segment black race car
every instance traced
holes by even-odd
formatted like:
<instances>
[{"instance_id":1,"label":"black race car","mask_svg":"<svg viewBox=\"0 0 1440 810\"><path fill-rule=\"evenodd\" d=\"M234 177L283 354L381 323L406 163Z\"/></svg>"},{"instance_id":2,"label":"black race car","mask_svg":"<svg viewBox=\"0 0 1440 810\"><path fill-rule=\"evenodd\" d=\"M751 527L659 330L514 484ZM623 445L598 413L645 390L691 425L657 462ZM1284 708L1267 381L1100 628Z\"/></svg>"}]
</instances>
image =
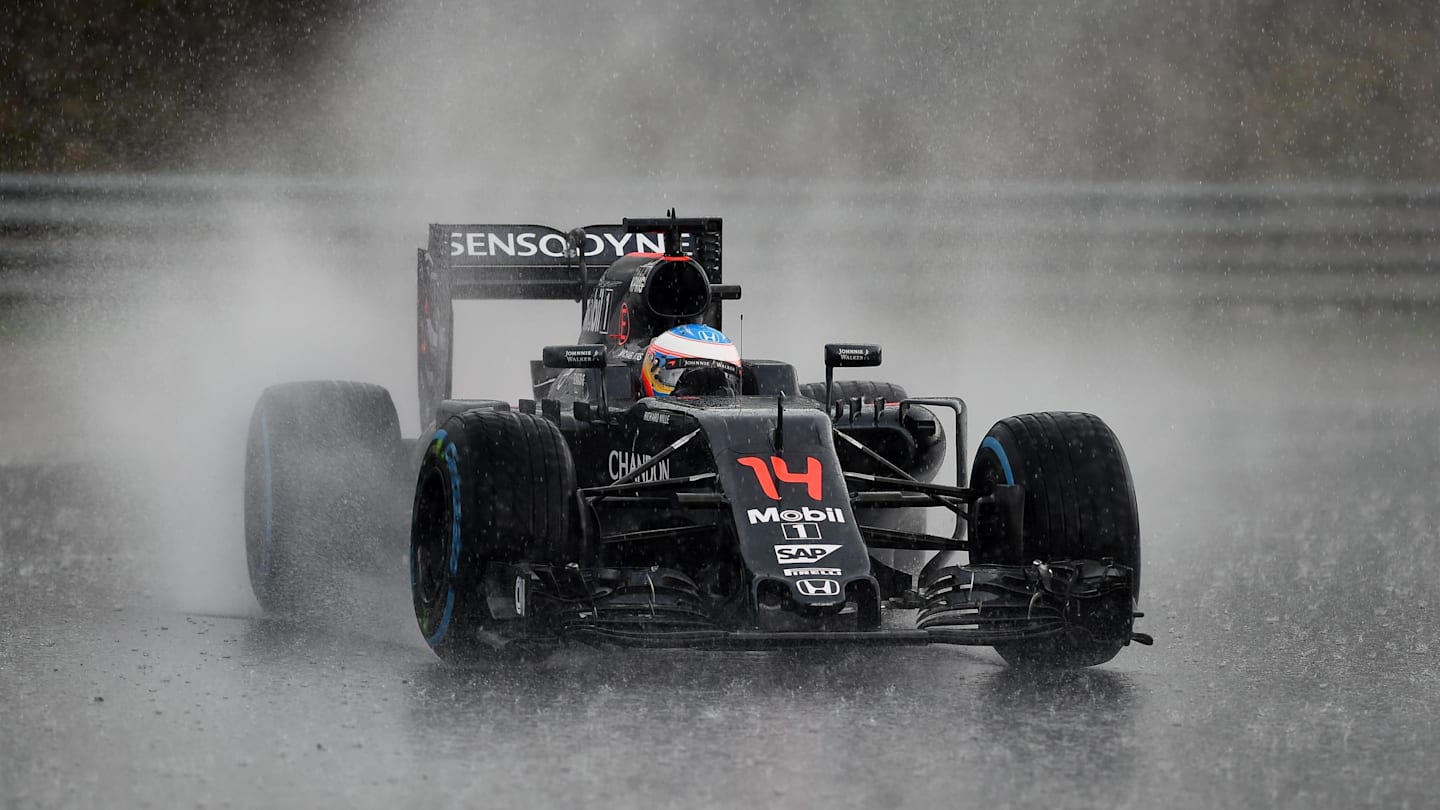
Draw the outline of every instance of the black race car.
<instances>
[{"instance_id":1,"label":"black race car","mask_svg":"<svg viewBox=\"0 0 1440 810\"><path fill-rule=\"evenodd\" d=\"M266 610L290 611L322 598L345 565L400 559L407 532L410 583L420 632L438 656L451 660L547 647L562 640L656 647L760 648L843 643L991 645L1011 663L1084 667L1108 661L1132 641L1151 642L1133 629L1141 559L1136 504L1125 456L1113 432L1094 415L1062 411L1002 419L983 437L966 480L966 404L954 397L912 397L890 383L833 380L834 369L879 365L878 345L824 345L826 382L799 385L793 365L745 358L735 386L687 386L688 370L668 397L644 396L638 367L646 346L658 335L685 323L721 327L723 302L740 297L740 287L722 283L721 219L671 216L563 231L532 225L431 225L428 249L418 251L419 390L424 429L418 441L402 441L393 401L382 387L343 381L273 385L261 395L251 423L246 466L246 538L252 588ZM533 399L508 402L451 398L454 299L569 299L582 303L582 328L576 344L547 347L532 365ZM891 564L883 549L934 553L916 574ZM929 513L951 513L955 530L937 535L927 530ZM956 457L954 482L934 481L951 446Z\"/></svg>"}]
</instances>

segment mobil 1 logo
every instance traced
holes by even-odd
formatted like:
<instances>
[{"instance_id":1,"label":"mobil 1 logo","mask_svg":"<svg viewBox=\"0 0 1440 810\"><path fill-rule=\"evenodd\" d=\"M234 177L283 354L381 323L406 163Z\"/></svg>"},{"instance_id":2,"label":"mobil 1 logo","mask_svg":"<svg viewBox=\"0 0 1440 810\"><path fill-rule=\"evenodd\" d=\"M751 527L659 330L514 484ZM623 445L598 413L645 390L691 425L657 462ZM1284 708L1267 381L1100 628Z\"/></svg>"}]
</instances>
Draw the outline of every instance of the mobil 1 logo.
<instances>
[{"instance_id":1,"label":"mobil 1 logo","mask_svg":"<svg viewBox=\"0 0 1440 810\"><path fill-rule=\"evenodd\" d=\"M803 522L801 523L781 523L784 539L792 541L819 540L823 538L818 523Z\"/></svg>"},{"instance_id":2,"label":"mobil 1 logo","mask_svg":"<svg viewBox=\"0 0 1440 810\"><path fill-rule=\"evenodd\" d=\"M782 509L773 506L763 509L747 509L746 514L748 522L752 525L770 523L829 522L843 525L846 521L843 511L835 507L806 507L795 509Z\"/></svg>"}]
</instances>

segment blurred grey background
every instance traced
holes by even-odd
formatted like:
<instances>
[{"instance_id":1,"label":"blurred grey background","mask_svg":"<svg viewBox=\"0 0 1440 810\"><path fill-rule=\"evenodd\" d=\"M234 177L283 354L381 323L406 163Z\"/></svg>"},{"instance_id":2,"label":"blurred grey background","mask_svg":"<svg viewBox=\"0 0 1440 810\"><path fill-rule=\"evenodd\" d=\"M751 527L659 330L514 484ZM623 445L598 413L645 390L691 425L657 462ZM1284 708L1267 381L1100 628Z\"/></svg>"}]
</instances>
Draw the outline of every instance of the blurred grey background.
<instances>
[{"instance_id":1,"label":"blurred grey background","mask_svg":"<svg viewBox=\"0 0 1440 810\"><path fill-rule=\"evenodd\" d=\"M331 0L86 1L21 4L8 13L0 42L0 171L432 172L452 177L694 174L733 177L824 175L860 179L927 178L1137 181L1329 180L1430 181L1440 175L1437 13L1432 3L1347 0L1105 0L1093 3L997 2L846 3L768 0L459 4Z\"/></svg>"}]
</instances>

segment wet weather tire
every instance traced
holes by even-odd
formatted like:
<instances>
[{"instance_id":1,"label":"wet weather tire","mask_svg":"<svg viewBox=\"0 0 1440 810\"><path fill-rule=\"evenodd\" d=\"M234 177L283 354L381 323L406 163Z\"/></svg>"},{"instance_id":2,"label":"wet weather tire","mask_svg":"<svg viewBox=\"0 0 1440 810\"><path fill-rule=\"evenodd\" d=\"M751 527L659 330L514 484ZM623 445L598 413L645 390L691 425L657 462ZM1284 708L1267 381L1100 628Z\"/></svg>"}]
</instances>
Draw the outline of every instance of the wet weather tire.
<instances>
[{"instance_id":1,"label":"wet weather tire","mask_svg":"<svg viewBox=\"0 0 1440 810\"><path fill-rule=\"evenodd\" d=\"M395 407L387 391L376 385L337 381L310 381L275 385L265 390L254 408L248 434L245 476L245 529L248 570L253 592L266 612L304 611L322 607L333 595L339 573L371 561L396 530L394 494L395 464L403 449Z\"/></svg>"},{"instance_id":2,"label":"wet weather tire","mask_svg":"<svg viewBox=\"0 0 1440 810\"><path fill-rule=\"evenodd\" d=\"M410 557L412 601L418 625L429 646L447 661L470 661L487 648L502 646L519 621L512 593L487 587L487 572L492 564L528 562L558 565L585 559L584 533L576 523L576 481L572 458L557 426L534 415L504 411L472 410L451 416L433 433L424 455L417 480L412 517ZM488 598L493 596L502 617L497 619Z\"/></svg>"},{"instance_id":3,"label":"wet weather tire","mask_svg":"<svg viewBox=\"0 0 1440 810\"><path fill-rule=\"evenodd\" d=\"M872 402L882 397L887 402L898 402L907 398L905 389L894 383L873 381L839 380L832 383L832 401L850 400L858 397L865 402ZM825 401L825 384L821 382L800 384L799 391L800 395L822 403Z\"/></svg>"},{"instance_id":4,"label":"wet weather tire","mask_svg":"<svg viewBox=\"0 0 1440 810\"><path fill-rule=\"evenodd\" d=\"M1089 605L1060 635L996 645L996 651L1010 663L1047 666L1090 666L1111 660L1128 641L1134 604L1140 582L1140 539L1135 495L1126 458L1115 434L1099 417L1085 413L1049 412L1010 417L995 424L979 445L972 474L972 487L983 496L1002 483L1023 486L1023 518L1019 544L1006 540L1007 532L980 521L971 540L970 562L1015 565L1063 559L1111 560L1132 570L1130 594L1118 593L1114 604Z\"/></svg>"}]
</instances>

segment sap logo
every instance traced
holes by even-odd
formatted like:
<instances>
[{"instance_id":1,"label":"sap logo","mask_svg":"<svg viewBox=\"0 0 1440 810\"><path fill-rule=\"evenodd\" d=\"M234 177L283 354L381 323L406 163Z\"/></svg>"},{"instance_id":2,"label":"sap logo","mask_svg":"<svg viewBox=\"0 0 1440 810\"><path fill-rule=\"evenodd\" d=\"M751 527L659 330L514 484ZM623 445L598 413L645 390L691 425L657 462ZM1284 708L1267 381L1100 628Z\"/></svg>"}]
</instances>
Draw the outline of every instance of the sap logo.
<instances>
[{"instance_id":1,"label":"sap logo","mask_svg":"<svg viewBox=\"0 0 1440 810\"><path fill-rule=\"evenodd\" d=\"M624 477L651 460L653 456L632 452L613 451L609 452L607 470L612 480L617 480ZM670 460L663 460L652 468L644 472L634 480L638 482L647 482L670 478Z\"/></svg>"},{"instance_id":2,"label":"sap logo","mask_svg":"<svg viewBox=\"0 0 1440 810\"><path fill-rule=\"evenodd\" d=\"M839 582L832 579L803 579L796 582L797 589L803 596L838 596L841 591Z\"/></svg>"},{"instance_id":3,"label":"sap logo","mask_svg":"<svg viewBox=\"0 0 1440 810\"><path fill-rule=\"evenodd\" d=\"M813 500L818 501L822 500L822 468L818 459L812 456L806 458L806 467L803 473L790 471L786 461L782 457L772 456L768 461L761 457L752 456L738 458L738 463L752 470L763 493L772 500L782 500L775 485L777 480L784 483L805 484L808 496Z\"/></svg>"},{"instance_id":4,"label":"sap logo","mask_svg":"<svg viewBox=\"0 0 1440 810\"><path fill-rule=\"evenodd\" d=\"M476 232L451 232L450 256L531 257L539 255L562 260L567 257L568 241L566 236L558 233L540 233L528 231L501 233L478 231ZM586 237L585 256L590 257L605 255L622 256L631 252L659 252L664 249L659 235L638 234L588 233Z\"/></svg>"},{"instance_id":5,"label":"sap logo","mask_svg":"<svg viewBox=\"0 0 1440 810\"><path fill-rule=\"evenodd\" d=\"M843 575L843 570L836 568L788 568L783 570L784 576L795 577L838 577Z\"/></svg>"},{"instance_id":6,"label":"sap logo","mask_svg":"<svg viewBox=\"0 0 1440 810\"><path fill-rule=\"evenodd\" d=\"M828 522L843 524L846 522L842 509L833 507L816 508L804 507L800 509L781 509L773 506L763 509L747 509L748 522L752 525L766 523Z\"/></svg>"},{"instance_id":7,"label":"sap logo","mask_svg":"<svg viewBox=\"0 0 1440 810\"><path fill-rule=\"evenodd\" d=\"M842 547L837 544L781 544L774 546L777 562L782 564L805 563L815 563Z\"/></svg>"}]
</instances>

